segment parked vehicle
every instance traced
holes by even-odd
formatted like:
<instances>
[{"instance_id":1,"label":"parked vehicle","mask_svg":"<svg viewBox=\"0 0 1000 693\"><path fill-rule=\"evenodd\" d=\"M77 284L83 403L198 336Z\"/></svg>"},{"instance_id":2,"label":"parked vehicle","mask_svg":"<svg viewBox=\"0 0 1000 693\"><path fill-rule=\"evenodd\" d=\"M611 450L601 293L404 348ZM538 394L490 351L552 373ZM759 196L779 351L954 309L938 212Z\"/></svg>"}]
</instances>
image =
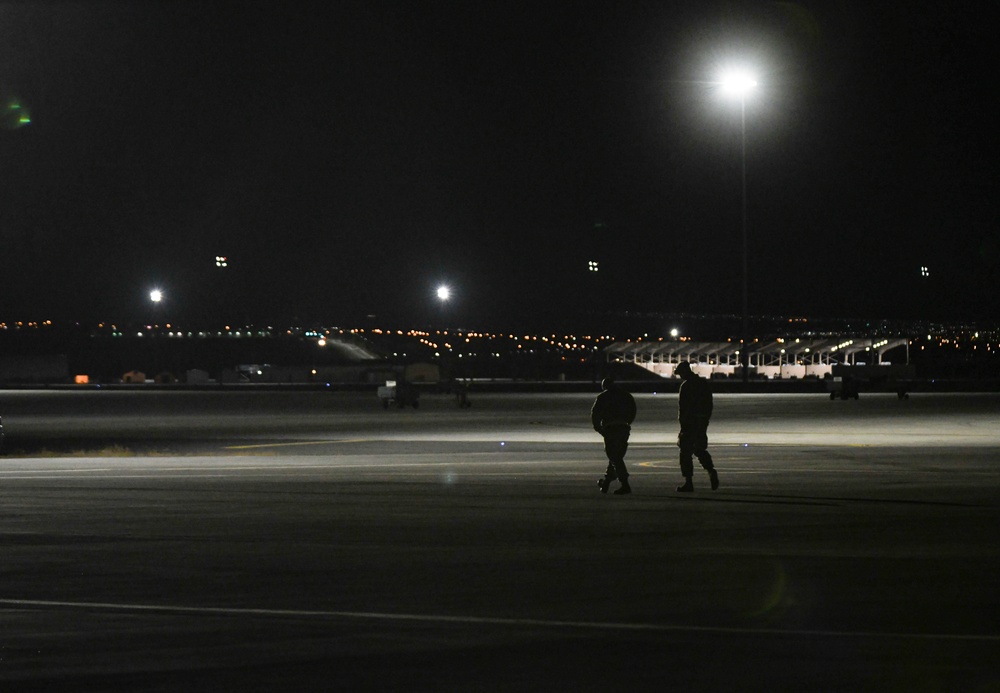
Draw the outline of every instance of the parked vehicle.
<instances>
[{"instance_id":1,"label":"parked vehicle","mask_svg":"<svg viewBox=\"0 0 1000 693\"><path fill-rule=\"evenodd\" d=\"M419 405L419 391L411 384L404 381L396 381L388 380L385 385L378 388L377 394L382 403L384 410L394 405L398 408L403 408L408 405L416 409Z\"/></svg>"}]
</instances>

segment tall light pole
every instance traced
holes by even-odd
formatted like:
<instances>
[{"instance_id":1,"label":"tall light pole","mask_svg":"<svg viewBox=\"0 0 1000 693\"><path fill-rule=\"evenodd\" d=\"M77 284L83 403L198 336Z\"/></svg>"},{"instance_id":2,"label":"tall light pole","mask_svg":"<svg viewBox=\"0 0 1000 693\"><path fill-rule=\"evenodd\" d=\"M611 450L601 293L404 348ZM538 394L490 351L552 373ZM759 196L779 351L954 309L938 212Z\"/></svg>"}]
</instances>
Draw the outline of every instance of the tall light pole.
<instances>
[{"instance_id":1,"label":"tall light pole","mask_svg":"<svg viewBox=\"0 0 1000 693\"><path fill-rule=\"evenodd\" d=\"M746 170L746 95L757 86L757 82L747 72L734 72L723 75L720 84L727 95L739 96L741 109L741 173L742 195L741 203L742 225L742 327L740 355L743 382L747 384L749 377L749 319L748 296L748 222Z\"/></svg>"},{"instance_id":2,"label":"tall light pole","mask_svg":"<svg viewBox=\"0 0 1000 693\"><path fill-rule=\"evenodd\" d=\"M449 286L445 285L440 285L436 290L436 295L440 303L440 316L442 324L442 331L444 328L445 309L447 303L451 297L451 290Z\"/></svg>"},{"instance_id":3,"label":"tall light pole","mask_svg":"<svg viewBox=\"0 0 1000 693\"><path fill-rule=\"evenodd\" d=\"M158 320L161 315L162 306L165 299L165 295L163 291L157 287L149 291L149 299L153 307L152 315L154 324L158 331Z\"/></svg>"},{"instance_id":4,"label":"tall light pole","mask_svg":"<svg viewBox=\"0 0 1000 693\"><path fill-rule=\"evenodd\" d=\"M159 341L159 326L158 324L159 312L165 299L165 293L159 288L155 288L149 291L149 299L153 306L153 323L149 332L150 337L153 341L150 345L152 363L148 364L153 366L154 378L161 369L161 354Z\"/></svg>"}]
</instances>

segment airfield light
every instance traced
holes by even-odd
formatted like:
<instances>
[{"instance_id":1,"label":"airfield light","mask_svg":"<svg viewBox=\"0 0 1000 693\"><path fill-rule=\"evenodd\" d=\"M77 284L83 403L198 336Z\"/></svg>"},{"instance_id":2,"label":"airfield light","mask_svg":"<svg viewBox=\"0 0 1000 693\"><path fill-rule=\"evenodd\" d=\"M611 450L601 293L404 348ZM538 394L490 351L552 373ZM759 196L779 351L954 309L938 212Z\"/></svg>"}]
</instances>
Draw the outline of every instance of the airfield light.
<instances>
[{"instance_id":1,"label":"airfield light","mask_svg":"<svg viewBox=\"0 0 1000 693\"><path fill-rule=\"evenodd\" d=\"M728 95L734 95L742 97L757 86L757 82L748 71L740 69L732 69L724 72L720 78L719 83L724 93Z\"/></svg>"},{"instance_id":2,"label":"airfield light","mask_svg":"<svg viewBox=\"0 0 1000 693\"><path fill-rule=\"evenodd\" d=\"M748 71L741 69L729 69L722 74L719 83L724 94L739 97L741 109L741 136L742 220L742 342L743 349L739 352L743 382L747 383L749 375L749 355L745 348L748 344L749 320L748 289L748 255L747 210L746 155L746 95L757 86L757 82Z\"/></svg>"},{"instance_id":3,"label":"airfield light","mask_svg":"<svg viewBox=\"0 0 1000 693\"><path fill-rule=\"evenodd\" d=\"M450 299L451 295L451 291L449 287L443 285L439 286L436 292L437 298L442 301L446 301Z\"/></svg>"},{"instance_id":4,"label":"airfield light","mask_svg":"<svg viewBox=\"0 0 1000 693\"><path fill-rule=\"evenodd\" d=\"M161 302L163 300L164 296L162 291L158 289L153 289L155 290L150 291L149 297L152 302L157 303Z\"/></svg>"}]
</instances>

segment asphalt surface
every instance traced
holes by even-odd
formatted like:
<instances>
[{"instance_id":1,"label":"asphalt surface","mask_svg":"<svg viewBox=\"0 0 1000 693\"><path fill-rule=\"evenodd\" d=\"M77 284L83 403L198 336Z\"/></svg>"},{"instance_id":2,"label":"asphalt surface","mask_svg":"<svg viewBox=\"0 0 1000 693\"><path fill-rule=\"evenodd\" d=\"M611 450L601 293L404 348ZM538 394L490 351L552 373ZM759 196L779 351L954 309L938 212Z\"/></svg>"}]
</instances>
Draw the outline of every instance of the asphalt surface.
<instances>
[{"instance_id":1,"label":"asphalt surface","mask_svg":"<svg viewBox=\"0 0 1000 693\"><path fill-rule=\"evenodd\" d=\"M642 394L628 458L634 494L601 496L595 483L605 467L600 438L589 428L590 395L475 395L469 410L442 396L422 398L420 409L382 410L373 393L0 391L5 440L0 479L0 690L188 691L255 690L695 690L1000 691L1000 597L995 585L1000 566L1000 395L873 395L846 402L815 395L719 395L709 434L722 482L714 493L700 471L692 495L677 494L676 395Z\"/></svg>"}]
</instances>

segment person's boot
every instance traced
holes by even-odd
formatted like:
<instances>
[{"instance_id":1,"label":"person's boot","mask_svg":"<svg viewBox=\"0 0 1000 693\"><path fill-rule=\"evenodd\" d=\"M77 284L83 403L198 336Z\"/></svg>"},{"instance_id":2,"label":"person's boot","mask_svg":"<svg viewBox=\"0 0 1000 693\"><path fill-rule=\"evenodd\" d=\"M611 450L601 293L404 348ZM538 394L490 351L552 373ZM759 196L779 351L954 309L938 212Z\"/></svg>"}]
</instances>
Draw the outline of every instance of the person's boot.
<instances>
[{"instance_id":1,"label":"person's boot","mask_svg":"<svg viewBox=\"0 0 1000 693\"><path fill-rule=\"evenodd\" d=\"M688 493L693 492L693 482L691 477L686 477L683 485L677 487L676 492Z\"/></svg>"},{"instance_id":2,"label":"person's boot","mask_svg":"<svg viewBox=\"0 0 1000 693\"><path fill-rule=\"evenodd\" d=\"M608 492L610 485L614 479L606 476L598 480L598 485L602 494L606 494Z\"/></svg>"},{"instance_id":3,"label":"person's boot","mask_svg":"<svg viewBox=\"0 0 1000 693\"><path fill-rule=\"evenodd\" d=\"M613 492L614 495L624 495L631 494L631 488L627 478L621 480L621 487Z\"/></svg>"},{"instance_id":4,"label":"person's boot","mask_svg":"<svg viewBox=\"0 0 1000 693\"><path fill-rule=\"evenodd\" d=\"M713 468L708 470L709 475L710 477L711 489L714 490L718 489L719 485L719 479L717 471Z\"/></svg>"}]
</instances>

